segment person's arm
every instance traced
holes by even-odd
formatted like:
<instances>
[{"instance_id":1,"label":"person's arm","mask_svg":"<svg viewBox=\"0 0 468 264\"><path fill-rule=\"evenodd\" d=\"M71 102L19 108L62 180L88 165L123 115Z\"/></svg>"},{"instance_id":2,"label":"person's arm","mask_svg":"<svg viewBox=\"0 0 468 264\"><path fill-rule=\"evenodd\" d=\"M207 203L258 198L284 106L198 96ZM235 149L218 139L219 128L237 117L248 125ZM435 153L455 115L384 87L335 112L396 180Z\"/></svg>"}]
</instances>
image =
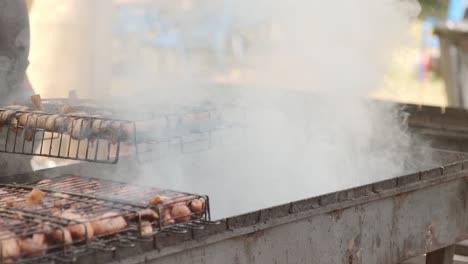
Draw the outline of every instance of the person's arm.
<instances>
[{"instance_id":1,"label":"person's arm","mask_svg":"<svg viewBox=\"0 0 468 264\"><path fill-rule=\"evenodd\" d=\"M1 90L0 97L5 98L10 98L18 99L23 93L25 74L29 62L28 62L30 39L28 12L25 0L0 0L0 69L2 72L2 80L0 80ZM5 103L3 99L0 103Z\"/></svg>"}]
</instances>

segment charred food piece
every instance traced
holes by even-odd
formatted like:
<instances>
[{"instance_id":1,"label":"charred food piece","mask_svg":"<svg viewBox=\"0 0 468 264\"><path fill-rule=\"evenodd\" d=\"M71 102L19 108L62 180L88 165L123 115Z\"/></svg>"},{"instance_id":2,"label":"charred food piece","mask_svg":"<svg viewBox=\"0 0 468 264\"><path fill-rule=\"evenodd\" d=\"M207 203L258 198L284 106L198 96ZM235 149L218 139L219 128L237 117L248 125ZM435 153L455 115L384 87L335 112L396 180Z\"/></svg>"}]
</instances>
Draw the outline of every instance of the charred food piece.
<instances>
[{"instance_id":1,"label":"charred food piece","mask_svg":"<svg viewBox=\"0 0 468 264\"><path fill-rule=\"evenodd\" d=\"M36 188L34 188L27 194L26 201L27 203L31 205L36 205L40 203L44 197L46 193Z\"/></svg>"},{"instance_id":2,"label":"charred food piece","mask_svg":"<svg viewBox=\"0 0 468 264\"><path fill-rule=\"evenodd\" d=\"M37 110L42 110L43 108L41 96L38 94L31 96L31 101L34 109Z\"/></svg>"}]
</instances>

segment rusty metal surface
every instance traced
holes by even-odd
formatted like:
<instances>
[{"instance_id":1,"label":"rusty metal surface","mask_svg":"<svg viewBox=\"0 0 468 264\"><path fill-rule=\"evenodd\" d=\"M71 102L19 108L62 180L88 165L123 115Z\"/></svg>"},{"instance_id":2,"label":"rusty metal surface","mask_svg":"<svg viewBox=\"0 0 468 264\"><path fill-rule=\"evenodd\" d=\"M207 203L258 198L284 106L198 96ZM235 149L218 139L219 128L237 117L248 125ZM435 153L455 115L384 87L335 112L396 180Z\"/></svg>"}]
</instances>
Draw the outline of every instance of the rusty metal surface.
<instances>
[{"instance_id":1,"label":"rusty metal surface","mask_svg":"<svg viewBox=\"0 0 468 264\"><path fill-rule=\"evenodd\" d=\"M450 245L468 238L467 184L465 179L468 175L468 163L459 163L446 167L419 173L417 179L407 182L395 179L370 185L262 210L224 220L221 225L209 227L198 234L193 233L191 238L187 237L171 238L177 242L162 245L164 238L154 244L158 250L119 261L117 263L223 263L369 263L393 264ZM295 212L295 207L300 204L309 206ZM331 203L324 205L324 201L328 202L330 197L334 197Z\"/></svg>"},{"instance_id":2,"label":"rusty metal surface","mask_svg":"<svg viewBox=\"0 0 468 264\"><path fill-rule=\"evenodd\" d=\"M204 230L197 230L184 234L159 234L149 241L136 243L134 248L119 248L113 252L99 252L77 259L81 263L103 263L107 262L126 263L316 263L395 263L454 243L468 238L467 215L467 187L465 179L468 175L468 162L458 162L453 164L372 184L308 199L293 202L221 220L220 224L207 226ZM38 171L35 175L18 176L14 179L19 182L62 174L62 169ZM86 171L84 164L63 168L69 171ZM452 156L448 151L446 159L468 158L459 153Z\"/></svg>"}]
</instances>

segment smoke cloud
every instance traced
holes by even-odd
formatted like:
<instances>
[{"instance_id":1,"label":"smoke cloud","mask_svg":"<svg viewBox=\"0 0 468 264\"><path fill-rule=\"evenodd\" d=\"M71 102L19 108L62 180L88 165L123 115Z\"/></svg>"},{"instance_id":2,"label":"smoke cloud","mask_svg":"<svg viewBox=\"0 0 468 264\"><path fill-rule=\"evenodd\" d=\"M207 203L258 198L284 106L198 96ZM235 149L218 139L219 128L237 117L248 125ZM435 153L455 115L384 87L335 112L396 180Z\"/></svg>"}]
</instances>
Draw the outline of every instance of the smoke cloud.
<instances>
[{"instance_id":1,"label":"smoke cloud","mask_svg":"<svg viewBox=\"0 0 468 264\"><path fill-rule=\"evenodd\" d=\"M175 44L167 48L160 42L157 51L148 52L140 47L149 44L146 36L135 36L119 48L120 55L128 60L123 62L120 75L124 87L131 87L131 93L140 100L129 102L128 108L147 104L165 106L167 111L180 110L179 106L192 106L208 102L217 106L223 117L209 140L201 140L209 149L202 151L180 151L180 146L168 144L159 149L158 160L145 165L138 179L139 183L210 195L212 215L217 218L228 216L377 181L424 167L425 163L412 160L412 146L415 142L399 118L399 111L392 106L370 103L366 98L371 91L379 86L392 52L404 39L409 25L419 12L419 3L414 0L357 0L337 1L301 0L265 0L203 1L162 1L152 7L160 19L173 26L165 29L159 24L153 24L153 30ZM186 143L187 148L193 147L196 143ZM220 74L229 80L219 81Z\"/></svg>"}]
</instances>

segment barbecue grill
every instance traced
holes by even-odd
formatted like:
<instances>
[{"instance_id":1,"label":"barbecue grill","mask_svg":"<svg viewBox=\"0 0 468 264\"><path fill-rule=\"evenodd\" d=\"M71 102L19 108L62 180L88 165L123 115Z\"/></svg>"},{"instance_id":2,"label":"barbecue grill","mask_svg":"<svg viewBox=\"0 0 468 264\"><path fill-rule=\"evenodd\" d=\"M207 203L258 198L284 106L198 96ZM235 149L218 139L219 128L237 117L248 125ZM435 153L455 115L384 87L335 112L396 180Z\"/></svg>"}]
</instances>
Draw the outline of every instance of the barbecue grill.
<instances>
[{"instance_id":1,"label":"barbecue grill","mask_svg":"<svg viewBox=\"0 0 468 264\"><path fill-rule=\"evenodd\" d=\"M107 180L62 174L52 180L19 184L4 183L0 185L0 201L3 231L0 232L0 262L75 261L77 257L90 254L96 250L115 251L117 246L132 246L138 241L146 241L165 234L184 234L192 230L199 230L212 223L208 196L132 185L120 182ZM178 144L180 151L185 152L189 145L205 141L209 142L215 113L213 109L196 109L183 113L169 113L156 116L150 113L117 114L112 108L95 107L96 101L73 99L73 108L70 99L53 99L37 101L30 104L10 106L0 109L0 126L3 136L0 142L0 152L83 161L98 164L115 164L121 161L122 149L127 162L135 154L139 163L144 162L142 152L154 158L154 146L162 144Z\"/></svg>"},{"instance_id":2,"label":"barbecue grill","mask_svg":"<svg viewBox=\"0 0 468 264\"><path fill-rule=\"evenodd\" d=\"M132 162L127 159L118 159L119 165L103 164L98 161L85 162L38 171L33 173L0 178L0 217L11 233L0 234L0 245L13 239L31 241L35 234L65 233L70 226L86 227L88 223L105 220L104 213L112 212L111 218L122 217L127 223L126 227L116 231L73 240L71 244L64 243L64 238L34 252L13 259L19 262L134 263L356 263L398 263L411 257L438 250L468 238L465 222L467 189L465 179L468 175L466 160L468 155L463 152L468 148L463 125L468 116L461 110L430 107L419 108L407 104L404 109L410 114L408 122L414 132L431 140L436 162L427 170L351 189L284 204L213 222L210 216L209 200L207 196L154 188L130 185L114 179L125 179L130 171L111 169ZM204 202L203 211L190 213L190 221L165 225L161 219L151 220L151 232L145 232L148 228L145 210L150 209L162 216L164 208L182 202L189 205L195 198ZM41 203L31 206L28 202L28 195L34 189L46 193ZM171 196L178 199L164 204L152 205L147 203L156 195ZM70 209L77 214L86 216L86 220L61 217L63 213ZM3 262L11 261L1 251ZM43 132L38 127L39 141ZM87 176L95 176L99 170L99 179ZM64 130L63 137L69 136ZM121 141L122 146L128 142Z\"/></svg>"},{"instance_id":3,"label":"barbecue grill","mask_svg":"<svg viewBox=\"0 0 468 264\"><path fill-rule=\"evenodd\" d=\"M68 99L48 99L43 101L43 111L23 110L19 107L11 108L0 108L0 127L6 127L2 131L4 135L0 141L0 152L28 155L101 163L114 164L118 163L123 146L126 156L134 154L141 163L161 156L161 149L165 146L172 146L176 145L181 152L191 152L209 149L211 144L211 134L213 130L219 129L221 122L220 112L216 108L208 107L200 107L183 112L155 114L151 112L137 112L128 114L116 113L116 109L95 106L97 103L91 100L81 100L73 104L74 113L65 114L60 112L67 104Z\"/></svg>"},{"instance_id":4,"label":"barbecue grill","mask_svg":"<svg viewBox=\"0 0 468 264\"><path fill-rule=\"evenodd\" d=\"M23 245L36 236L41 235L47 237L47 243L41 244L26 252L22 251L21 255L14 253L7 254L8 250L4 249L3 261L18 260L34 263L39 259L46 260L72 261L81 255L89 254L94 250L113 251L118 246L133 246L135 242L150 240L155 236L164 233L184 234L190 230L201 229L210 224L209 205L209 197L160 189L135 186L117 182L72 176L62 176L52 180L48 180L33 184L0 184L0 198L2 222L8 229L0 234L0 246L7 249L13 244ZM181 216L193 220L184 220L173 217L163 218L165 209L180 203L190 203L195 200L202 201L204 205L202 210ZM45 193L43 201L36 205L30 205L27 196L33 190L39 190ZM146 204L155 194L175 198L170 202L157 205ZM114 230L100 231L95 227L99 224L112 226L109 221L120 221L124 225ZM83 236L77 239L73 231L77 232L81 229ZM67 229L73 238L69 241L65 238ZM73 212L68 214L81 217L67 217L67 212Z\"/></svg>"}]
</instances>

